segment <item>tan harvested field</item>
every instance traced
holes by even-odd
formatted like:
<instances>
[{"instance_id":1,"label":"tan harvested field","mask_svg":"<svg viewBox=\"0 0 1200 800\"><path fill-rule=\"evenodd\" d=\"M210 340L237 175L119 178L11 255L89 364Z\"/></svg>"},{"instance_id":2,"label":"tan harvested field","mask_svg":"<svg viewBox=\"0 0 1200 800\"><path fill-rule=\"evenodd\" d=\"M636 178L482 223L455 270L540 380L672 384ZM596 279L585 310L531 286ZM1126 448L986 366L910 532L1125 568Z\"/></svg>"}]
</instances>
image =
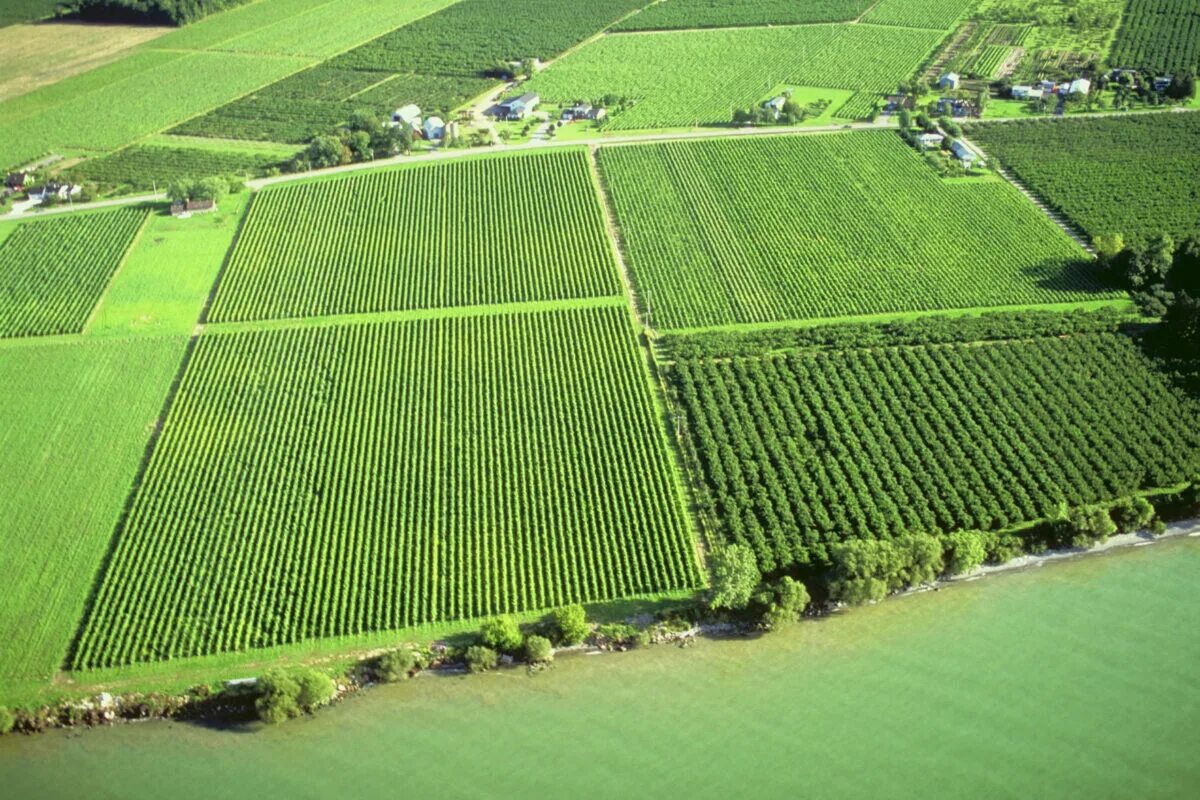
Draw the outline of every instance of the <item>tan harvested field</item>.
<instances>
[{"instance_id":1,"label":"tan harvested field","mask_svg":"<svg viewBox=\"0 0 1200 800\"><path fill-rule=\"evenodd\" d=\"M113 61L138 44L155 39L177 28L167 27L46 22L0 28L0 102Z\"/></svg>"}]
</instances>

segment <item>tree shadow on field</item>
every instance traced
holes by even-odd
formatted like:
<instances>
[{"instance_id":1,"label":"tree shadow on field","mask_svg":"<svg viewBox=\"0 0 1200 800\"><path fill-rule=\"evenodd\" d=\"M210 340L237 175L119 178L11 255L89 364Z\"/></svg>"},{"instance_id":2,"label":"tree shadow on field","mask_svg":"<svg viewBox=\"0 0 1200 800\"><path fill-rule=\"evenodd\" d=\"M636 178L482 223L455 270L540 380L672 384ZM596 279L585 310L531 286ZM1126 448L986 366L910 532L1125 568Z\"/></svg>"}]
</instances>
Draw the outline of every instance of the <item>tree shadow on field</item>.
<instances>
[{"instance_id":1,"label":"tree shadow on field","mask_svg":"<svg viewBox=\"0 0 1200 800\"><path fill-rule=\"evenodd\" d=\"M1084 258L1070 259L1057 258L1044 260L1021 268L1021 273L1028 278L1040 289L1051 291L1096 294L1109 294L1122 291L1123 287L1094 260Z\"/></svg>"}]
</instances>

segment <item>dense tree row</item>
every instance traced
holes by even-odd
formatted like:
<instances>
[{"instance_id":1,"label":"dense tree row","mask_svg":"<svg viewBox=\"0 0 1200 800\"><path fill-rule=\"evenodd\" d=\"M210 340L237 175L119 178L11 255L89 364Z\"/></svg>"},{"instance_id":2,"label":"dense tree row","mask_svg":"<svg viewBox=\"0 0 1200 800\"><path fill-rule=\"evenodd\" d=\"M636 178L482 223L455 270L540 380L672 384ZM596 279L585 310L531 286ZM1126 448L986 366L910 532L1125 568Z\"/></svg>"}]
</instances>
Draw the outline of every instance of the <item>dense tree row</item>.
<instances>
[{"instance_id":1,"label":"dense tree row","mask_svg":"<svg viewBox=\"0 0 1200 800\"><path fill-rule=\"evenodd\" d=\"M245 4L251 0L62 0L62 9L72 11L84 19L99 21L132 22L143 24L166 25L185 25L215 12Z\"/></svg>"},{"instance_id":2,"label":"dense tree row","mask_svg":"<svg viewBox=\"0 0 1200 800\"><path fill-rule=\"evenodd\" d=\"M1200 73L1200 6L1193 0L1130 0L1108 58L1112 66L1128 68L1143 68L1166 74L1185 72Z\"/></svg>"},{"instance_id":3,"label":"dense tree row","mask_svg":"<svg viewBox=\"0 0 1200 800\"><path fill-rule=\"evenodd\" d=\"M1052 516L1061 508L1125 497L1140 490L1174 485L1200 470L1200 411L1125 334L1096 333L988 343L816 351L728 360L680 360L669 371L671 383L686 414L686 432L700 460L712 519L723 540L750 545L764 570L830 564L832 544L849 539L891 538L909 532L937 533L966 529L998 530Z\"/></svg>"},{"instance_id":4,"label":"dense tree row","mask_svg":"<svg viewBox=\"0 0 1200 800\"><path fill-rule=\"evenodd\" d=\"M256 196L216 296L210 317L216 322L617 295L620 289L594 186L582 150L558 150L540 154L464 160L434 166L374 173L329 181L272 188Z\"/></svg>"},{"instance_id":5,"label":"dense tree row","mask_svg":"<svg viewBox=\"0 0 1200 800\"><path fill-rule=\"evenodd\" d=\"M625 307L204 335L198 342L85 624L72 664L80 668L189 656L557 606L695 586L700 581L681 493Z\"/></svg>"},{"instance_id":6,"label":"dense tree row","mask_svg":"<svg viewBox=\"0 0 1200 800\"><path fill-rule=\"evenodd\" d=\"M94 214L70 215L22 224L0 244L0 337L32 336L81 332L106 287L147 216L145 209L121 209Z\"/></svg>"},{"instance_id":7,"label":"dense tree row","mask_svg":"<svg viewBox=\"0 0 1200 800\"><path fill-rule=\"evenodd\" d=\"M998 179L963 183L944 181L892 131L870 131L826 136L725 139L600 148L598 160L617 215L643 314L653 327L666 329L854 315L1115 298L1086 254L1013 187Z\"/></svg>"}]
</instances>

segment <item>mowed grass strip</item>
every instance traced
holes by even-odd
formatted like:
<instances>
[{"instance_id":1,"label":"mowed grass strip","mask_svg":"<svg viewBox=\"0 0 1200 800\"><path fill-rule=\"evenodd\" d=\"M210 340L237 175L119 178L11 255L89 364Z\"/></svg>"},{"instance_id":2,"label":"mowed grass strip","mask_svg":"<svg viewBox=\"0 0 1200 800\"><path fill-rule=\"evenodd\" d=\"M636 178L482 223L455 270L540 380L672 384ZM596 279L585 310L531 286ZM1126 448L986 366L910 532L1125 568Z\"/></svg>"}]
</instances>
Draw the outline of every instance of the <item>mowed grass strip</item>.
<instances>
[{"instance_id":1,"label":"mowed grass strip","mask_svg":"<svg viewBox=\"0 0 1200 800\"><path fill-rule=\"evenodd\" d=\"M0 244L0 338L72 333L81 332L100 297L147 216L145 209L121 209L97 213L68 215L22 224Z\"/></svg>"},{"instance_id":2,"label":"mowed grass strip","mask_svg":"<svg viewBox=\"0 0 1200 800\"><path fill-rule=\"evenodd\" d=\"M0 572L5 578L0 608L0 704L15 685L28 681L46 683L63 663L149 440L186 345L186 337L146 338L71 343L11 342L0 344L0 506Z\"/></svg>"},{"instance_id":3,"label":"mowed grass strip","mask_svg":"<svg viewBox=\"0 0 1200 800\"><path fill-rule=\"evenodd\" d=\"M216 653L445 621L691 587L700 582L678 482L626 307L619 305L584 310L207 335L200 338L72 661L76 669Z\"/></svg>"},{"instance_id":4,"label":"mowed grass strip","mask_svg":"<svg viewBox=\"0 0 1200 800\"><path fill-rule=\"evenodd\" d=\"M908 77L942 37L937 31L846 24L608 35L557 61L530 81L527 88L540 94L545 101L570 102L580 98L595 100L611 94L636 100L636 104L612 115L605 125L610 131L731 124L733 109L756 105L781 84L884 93L894 91L896 83Z\"/></svg>"},{"instance_id":5,"label":"mowed grass strip","mask_svg":"<svg viewBox=\"0 0 1200 800\"><path fill-rule=\"evenodd\" d=\"M1094 261L1013 187L1000 179L944 180L893 132L873 131L739 140L714 140L600 148L599 163L614 205L643 313L654 328L674 329L784 320L1022 304L1057 303L1121 297L1103 287Z\"/></svg>"},{"instance_id":6,"label":"mowed grass strip","mask_svg":"<svg viewBox=\"0 0 1200 800\"><path fill-rule=\"evenodd\" d=\"M266 190L256 198L218 293L209 320L220 322L618 295L621 291L585 151L569 150L511 157L473 159Z\"/></svg>"}]
</instances>

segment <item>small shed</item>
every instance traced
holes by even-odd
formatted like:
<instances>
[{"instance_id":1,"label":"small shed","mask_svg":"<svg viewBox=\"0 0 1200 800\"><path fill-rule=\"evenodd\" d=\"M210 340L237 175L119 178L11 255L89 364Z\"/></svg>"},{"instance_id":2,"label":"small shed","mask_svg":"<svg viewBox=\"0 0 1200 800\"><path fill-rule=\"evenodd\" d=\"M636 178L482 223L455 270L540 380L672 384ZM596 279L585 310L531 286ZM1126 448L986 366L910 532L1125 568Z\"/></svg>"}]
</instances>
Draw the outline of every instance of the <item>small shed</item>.
<instances>
[{"instance_id":1,"label":"small shed","mask_svg":"<svg viewBox=\"0 0 1200 800\"><path fill-rule=\"evenodd\" d=\"M914 109L915 103L913 96L905 94L892 94L886 96L886 103L885 107L887 111L910 110Z\"/></svg>"},{"instance_id":2,"label":"small shed","mask_svg":"<svg viewBox=\"0 0 1200 800\"><path fill-rule=\"evenodd\" d=\"M1024 85L1018 85L1011 88L1011 96L1015 99L1038 99L1043 97L1043 91L1041 87L1037 87Z\"/></svg>"},{"instance_id":3,"label":"small shed","mask_svg":"<svg viewBox=\"0 0 1200 800\"><path fill-rule=\"evenodd\" d=\"M936 133L921 133L918 139L923 150L939 148L944 140L944 135Z\"/></svg>"},{"instance_id":4,"label":"small shed","mask_svg":"<svg viewBox=\"0 0 1200 800\"><path fill-rule=\"evenodd\" d=\"M771 98L762 104L763 109L767 110L776 119L780 118L787 100L786 96L780 95Z\"/></svg>"},{"instance_id":5,"label":"small shed","mask_svg":"<svg viewBox=\"0 0 1200 800\"><path fill-rule=\"evenodd\" d=\"M1079 78L1072 81L1065 88L1064 94L1071 95L1078 94L1087 95L1090 91L1091 83L1089 79L1083 78Z\"/></svg>"},{"instance_id":6,"label":"small shed","mask_svg":"<svg viewBox=\"0 0 1200 800\"><path fill-rule=\"evenodd\" d=\"M593 106L589 103L584 103L580 102L573 105L563 110L560 118L564 121L584 120L591 118L593 113Z\"/></svg>"},{"instance_id":7,"label":"small shed","mask_svg":"<svg viewBox=\"0 0 1200 800\"><path fill-rule=\"evenodd\" d=\"M416 104L408 104L396 110L393 114L391 120L394 126L401 125L405 125L411 129L416 130L421 129L421 110Z\"/></svg>"},{"instance_id":8,"label":"small shed","mask_svg":"<svg viewBox=\"0 0 1200 800\"><path fill-rule=\"evenodd\" d=\"M440 117L432 116L425 120L422 131L424 136L427 140L439 140L443 138L445 134L445 123Z\"/></svg>"},{"instance_id":9,"label":"small shed","mask_svg":"<svg viewBox=\"0 0 1200 800\"><path fill-rule=\"evenodd\" d=\"M948 90L955 90L959 88L960 80L960 74L953 72L942 74L938 82L939 89Z\"/></svg>"},{"instance_id":10,"label":"small shed","mask_svg":"<svg viewBox=\"0 0 1200 800\"><path fill-rule=\"evenodd\" d=\"M1053 94L1057 88L1055 82L1050 80L1042 80L1037 86L1046 94Z\"/></svg>"},{"instance_id":11,"label":"small shed","mask_svg":"<svg viewBox=\"0 0 1200 800\"><path fill-rule=\"evenodd\" d=\"M5 181L5 187L13 192L20 192L25 190L26 184L31 177L27 172L14 172L7 175Z\"/></svg>"},{"instance_id":12,"label":"small shed","mask_svg":"<svg viewBox=\"0 0 1200 800\"><path fill-rule=\"evenodd\" d=\"M1165 91L1170 86L1173 76L1160 76L1154 78L1152 84L1154 91L1159 92Z\"/></svg>"},{"instance_id":13,"label":"small shed","mask_svg":"<svg viewBox=\"0 0 1200 800\"><path fill-rule=\"evenodd\" d=\"M954 140L951 145L951 150L954 156L957 157L965 168L970 169L976 165L983 166L984 160L981 155L960 140Z\"/></svg>"}]
</instances>

